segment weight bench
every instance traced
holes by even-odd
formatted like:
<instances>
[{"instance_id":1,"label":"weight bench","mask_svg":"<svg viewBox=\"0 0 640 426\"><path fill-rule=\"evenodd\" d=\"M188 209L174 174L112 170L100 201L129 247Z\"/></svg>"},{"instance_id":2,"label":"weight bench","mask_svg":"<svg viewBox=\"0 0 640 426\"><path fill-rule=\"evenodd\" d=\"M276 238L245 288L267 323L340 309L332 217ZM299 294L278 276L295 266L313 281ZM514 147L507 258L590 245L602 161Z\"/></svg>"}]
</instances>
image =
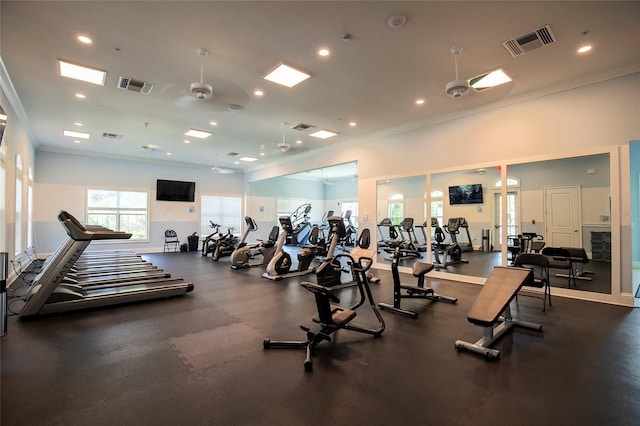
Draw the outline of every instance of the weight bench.
<instances>
[{"instance_id":1,"label":"weight bench","mask_svg":"<svg viewBox=\"0 0 640 426\"><path fill-rule=\"evenodd\" d=\"M510 310L510 304L522 286L533 281L533 274L531 270L526 268L506 267L495 267L488 278L467 316L469 322L484 328L484 336L475 343L471 343L459 340L455 341L455 348L459 350L465 349L483 355L489 359L499 358L501 352L490 347L495 342L514 327L517 326L538 331L542 329L542 325L513 319Z\"/></svg>"}]
</instances>

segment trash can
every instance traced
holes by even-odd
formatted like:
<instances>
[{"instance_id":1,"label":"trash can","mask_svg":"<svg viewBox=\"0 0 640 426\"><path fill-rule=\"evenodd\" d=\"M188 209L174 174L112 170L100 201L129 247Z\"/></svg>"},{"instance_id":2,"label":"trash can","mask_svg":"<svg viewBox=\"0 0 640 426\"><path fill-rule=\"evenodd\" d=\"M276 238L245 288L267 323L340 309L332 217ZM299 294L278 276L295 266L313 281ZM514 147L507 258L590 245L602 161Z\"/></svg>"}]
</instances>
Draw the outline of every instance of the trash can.
<instances>
[{"instance_id":1,"label":"trash can","mask_svg":"<svg viewBox=\"0 0 640 426\"><path fill-rule=\"evenodd\" d=\"M488 252L490 251L490 230L488 229L482 229L482 240L481 251Z\"/></svg>"},{"instance_id":2,"label":"trash can","mask_svg":"<svg viewBox=\"0 0 640 426\"><path fill-rule=\"evenodd\" d=\"M195 233L189 236L188 237L188 251L198 251L198 246L199 238Z\"/></svg>"}]
</instances>

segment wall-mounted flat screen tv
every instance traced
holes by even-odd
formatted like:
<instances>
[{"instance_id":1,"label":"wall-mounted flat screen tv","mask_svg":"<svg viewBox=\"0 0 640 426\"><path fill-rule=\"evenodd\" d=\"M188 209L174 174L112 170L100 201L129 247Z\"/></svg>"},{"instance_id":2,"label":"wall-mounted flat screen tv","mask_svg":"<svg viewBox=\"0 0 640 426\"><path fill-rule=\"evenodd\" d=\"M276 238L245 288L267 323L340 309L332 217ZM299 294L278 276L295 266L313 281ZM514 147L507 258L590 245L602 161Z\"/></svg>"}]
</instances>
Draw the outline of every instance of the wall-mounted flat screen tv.
<instances>
[{"instance_id":1,"label":"wall-mounted flat screen tv","mask_svg":"<svg viewBox=\"0 0 640 426\"><path fill-rule=\"evenodd\" d=\"M450 205L469 204L479 204L483 203L483 199L482 184L471 184L469 185L458 185L449 187L449 201Z\"/></svg>"},{"instance_id":2,"label":"wall-mounted flat screen tv","mask_svg":"<svg viewBox=\"0 0 640 426\"><path fill-rule=\"evenodd\" d=\"M178 181L170 180L157 179L156 196L156 200L163 201L194 202L195 196L195 182Z\"/></svg>"}]
</instances>

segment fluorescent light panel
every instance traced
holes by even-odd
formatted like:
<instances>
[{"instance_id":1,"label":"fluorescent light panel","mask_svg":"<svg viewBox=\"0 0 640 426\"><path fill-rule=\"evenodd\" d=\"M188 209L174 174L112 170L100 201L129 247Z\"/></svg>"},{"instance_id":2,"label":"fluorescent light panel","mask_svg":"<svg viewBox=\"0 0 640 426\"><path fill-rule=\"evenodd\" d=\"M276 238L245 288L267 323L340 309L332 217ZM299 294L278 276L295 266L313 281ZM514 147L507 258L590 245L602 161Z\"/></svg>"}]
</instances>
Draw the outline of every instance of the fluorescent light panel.
<instances>
[{"instance_id":1,"label":"fluorescent light panel","mask_svg":"<svg viewBox=\"0 0 640 426\"><path fill-rule=\"evenodd\" d=\"M84 139L89 139L90 135L89 133L63 129L63 135L68 137Z\"/></svg>"},{"instance_id":2,"label":"fluorescent light panel","mask_svg":"<svg viewBox=\"0 0 640 426\"><path fill-rule=\"evenodd\" d=\"M489 88L498 86L512 81L512 80L501 67L498 69L481 75L474 78L469 81L471 87L472 87L476 90L483 90Z\"/></svg>"},{"instance_id":3,"label":"fluorescent light panel","mask_svg":"<svg viewBox=\"0 0 640 426\"><path fill-rule=\"evenodd\" d=\"M240 160L239 161L251 162L256 161L259 159L252 157L242 157L238 159Z\"/></svg>"},{"instance_id":4,"label":"fluorescent light panel","mask_svg":"<svg viewBox=\"0 0 640 426\"><path fill-rule=\"evenodd\" d=\"M201 139L205 139L213 134L210 132L205 131L196 129L189 129L185 134L185 136L193 137Z\"/></svg>"},{"instance_id":5,"label":"fluorescent light panel","mask_svg":"<svg viewBox=\"0 0 640 426\"><path fill-rule=\"evenodd\" d=\"M61 76L83 81L98 85L104 86L106 79L106 71L91 68L71 63L58 59L59 67Z\"/></svg>"},{"instance_id":6,"label":"fluorescent light panel","mask_svg":"<svg viewBox=\"0 0 640 426\"><path fill-rule=\"evenodd\" d=\"M337 133L326 130L319 130L315 132L310 134L310 136L321 139L326 139L337 135Z\"/></svg>"},{"instance_id":7,"label":"fluorescent light panel","mask_svg":"<svg viewBox=\"0 0 640 426\"><path fill-rule=\"evenodd\" d=\"M280 64L274 69L265 75L264 79L290 88L309 78L310 74L304 72L296 69L290 66L284 64Z\"/></svg>"}]
</instances>

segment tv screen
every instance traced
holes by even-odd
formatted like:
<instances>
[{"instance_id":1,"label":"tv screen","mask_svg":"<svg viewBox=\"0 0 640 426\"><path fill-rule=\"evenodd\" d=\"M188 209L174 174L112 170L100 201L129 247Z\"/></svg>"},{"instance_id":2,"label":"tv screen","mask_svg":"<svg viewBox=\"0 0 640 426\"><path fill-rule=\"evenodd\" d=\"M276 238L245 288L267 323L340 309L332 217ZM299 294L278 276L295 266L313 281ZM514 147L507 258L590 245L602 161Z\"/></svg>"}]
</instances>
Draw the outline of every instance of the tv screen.
<instances>
[{"instance_id":1,"label":"tv screen","mask_svg":"<svg viewBox=\"0 0 640 426\"><path fill-rule=\"evenodd\" d=\"M449 199L450 205L469 204L479 204L483 203L483 199L482 184L472 184L466 185L449 186Z\"/></svg>"},{"instance_id":2,"label":"tv screen","mask_svg":"<svg viewBox=\"0 0 640 426\"><path fill-rule=\"evenodd\" d=\"M190 202L194 202L195 196L195 182L191 182L167 180L157 179L156 200L161 201L171 201Z\"/></svg>"}]
</instances>

